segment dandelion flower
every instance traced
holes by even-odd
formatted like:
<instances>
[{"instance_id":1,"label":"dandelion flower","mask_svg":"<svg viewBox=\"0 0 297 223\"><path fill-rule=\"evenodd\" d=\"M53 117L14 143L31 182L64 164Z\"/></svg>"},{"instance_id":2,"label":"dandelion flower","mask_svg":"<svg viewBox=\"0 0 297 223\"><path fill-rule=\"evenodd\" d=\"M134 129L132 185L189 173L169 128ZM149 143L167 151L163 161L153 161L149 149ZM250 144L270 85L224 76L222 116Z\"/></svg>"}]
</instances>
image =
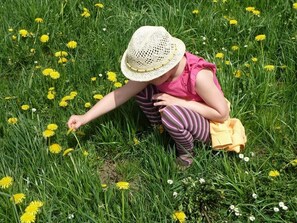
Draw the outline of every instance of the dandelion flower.
<instances>
[{"instance_id":1,"label":"dandelion flower","mask_svg":"<svg viewBox=\"0 0 297 223\"><path fill-rule=\"evenodd\" d=\"M262 41L266 39L266 35L262 34L258 35L255 37L256 42L257 41Z\"/></svg>"},{"instance_id":2,"label":"dandelion flower","mask_svg":"<svg viewBox=\"0 0 297 223\"><path fill-rule=\"evenodd\" d=\"M25 208L25 212L28 213L30 213L34 215L36 215L41 207L43 206L43 202L39 201L33 201Z\"/></svg>"},{"instance_id":3,"label":"dandelion flower","mask_svg":"<svg viewBox=\"0 0 297 223\"><path fill-rule=\"evenodd\" d=\"M54 56L55 54L55 57L64 57L68 56L68 53L65 51L59 51L55 52Z\"/></svg>"},{"instance_id":4,"label":"dandelion flower","mask_svg":"<svg viewBox=\"0 0 297 223\"><path fill-rule=\"evenodd\" d=\"M53 72L55 71L51 68L47 68L43 70L42 73L44 76L48 76L49 75Z\"/></svg>"},{"instance_id":5,"label":"dandelion flower","mask_svg":"<svg viewBox=\"0 0 297 223\"><path fill-rule=\"evenodd\" d=\"M84 156L88 156L89 155L88 151L84 150L83 153Z\"/></svg>"},{"instance_id":6,"label":"dandelion flower","mask_svg":"<svg viewBox=\"0 0 297 223\"><path fill-rule=\"evenodd\" d=\"M117 183L116 182L116 187L121 190L125 190L129 189L129 184L130 183L121 181Z\"/></svg>"},{"instance_id":7,"label":"dandelion flower","mask_svg":"<svg viewBox=\"0 0 297 223\"><path fill-rule=\"evenodd\" d=\"M42 18L35 18L35 22L38 23L43 23L44 22Z\"/></svg>"},{"instance_id":8,"label":"dandelion flower","mask_svg":"<svg viewBox=\"0 0 297 223\"><path fill-rule=\"evenodd\" d=\"M5 176L7 177L3 177L0 181L0 187L4 189L7 188L8 188L12 185L13 181L13 178L9 176Z\"/></svg>"},{"instance_id":9,"label":"dandelion flower","mask_svg":"<svg viewBox=\"0 0 297 223\"><path fill-rule=\"evenodd\" d=\"M252 13L255 15L259 16L261 13L259 10L252 10Z\"/></svg>"},{"instance_id":10,"label":"dandelion flower","mask_svg":"<svg viewBox=\"0 0 297 223\"><path fill-rule=\"evenodd\" d=\"M67 107L68 106L68 102L64 100L63 100L59 102L59 106L62 107Z\"/></svg>"},{"instance_id":11,"label":"dandelion flower","mask_svg":"<svg viewBox=\"0 0 297 223\"><path fill-rule=\"evenodd\" d=\"M68 48L73 49L77 47L77 42L72 40L73 41L70 41L66 44Z\"/></svg>"},{"instance_id":12,"label":"dandelion flower","mask_svg":"<svg viewBox=\"0 0 297 223\"><path fill-rule=\"evenodd\" d=\"M103 9L101 8L104 8L104 5L101 3L97 3L96 2L95 7Z\"/></svg>"},{"instance_id":13,"label":"dandelion flower","mask_svg":"<svg viewBox=\"0 0 297 223\"><path fill-rule=\"evenodd\" d=\"M198 9L194 9L192 12L192 14L196 15L199 14L199 10Z\"/></svg>"},{"instance_id":14,"label":"dandelion flower","mask_svg":"<svg viewBox=\"0 0 297 223\"><path fill-rule=\"evenodd\" d=\"M240 78L242 74L241 70L236 70L238 71L234 71L236 72L234 73L236 78Z\"/></svg>"},{"instance_id":15,"label":"dandelion flower","mask_svg":"<svg viewBox=\"0 0 297 223\"><path fill-rule=\"evenodd\" d=\"M29 34L30 33L26 30L24 29L20 29L22 30L19 30L19 34L23 37L27 37Z\"/></svg>"},{"instance_id":16,"label":"dandelion flower","mask_svg":"<svg viewBox=\"0 0 297 223\"><path fill-rule=\"evenodd\" d=\"M290 161L290 164L293 166L297 166L297 159Z\"/></svg>"},{"instance_id":17,"label":"dandelion flower","mask_svg":"<svg viewBox=\"0 0 297 223\"><path fill-rule=\"evenodd\" d=\"M84 105L85 108L90 108L91 107L91 103L90 102L86 102Z\"/></svg>"},{"instance_id":18,"label":"dandelion flower","mask_svg":"<svg viewBox=\"0 0 297 223\"><path fill-rule=\"evenodd\" d=\"M258 61L258 58L254 57L251 59L254 63Z\"/></svg>"},{"instance_id":19,"label":"dandelion flower","mask_svg":"<svg viewBox=\"0 0 297 223\"><path fill-rule=\"evenodd\" d=\"M104 96L100 94L96 94L92 97L97 100L101 100L103 97Z\"/></svg>"},{"instance_id":20,"label":"dandelion flower","mask_svg":"<svg viewBox=\"0 0 297 223\"><path fill-rule=\"evenodd\" d=\"M297 10L297 2L295 3L293 3L293 9Z\"/></svg>"},{"instance_id":21,"label":"dandelion flower","mask_svg":"<svg viewBox=\"0 0 297 223\"><path fill-rule=\"evenodd\" d=\"M187 222L186 221L186 216L184 212L182 211L175 211L173 214L173 219L175 220L177 220L181 223Z\"/></svg>"},{"instance_id":22,"label":"dandelion flower","mask_svg":"<svg viewBox=\"0 0 297 223\"><path fill-rule=\"evenodd\" d=\"M101 184L102 189L106 189L107 188L107 184Z\"/></svg>"},{"instance_id":23,"label":"dandelion flower","mask_svg":"<svg viewBox=\"0 0 297 223\"><path fill-rule=\"evenodd\" d=\"M275 170L271 170L269 173L269 176L272 177L276 177L280 175L279 171Z\"/></svg>"},{"instance_id":24,"label":"dandelion flower","mask_svg":"<svg viewBox=\"0 0 297 223\"><path fill-rule=\"evenodd\" d=\"M30 107L30 106L26 104L24 105L23 106L22 104L21 109L25 111L29 109Z\"/></svg>"},{"instance_id":25,"label":"dandelion flower","mask_svg":"<svg viewBox=\"0 0 297 223\"><path fill-rule=\"evenodd\" d=\"M63 152L63 156L65 156L69 154L73 151L75 150L73 148L69 148L67 149Z\"/></svg>"},{"instance_id":26,"label":"dandelion flower","mask_svg":"<svg viewBox=\"0 0 297 223\"><path fill-rule=\"evenodd\" d=\"M133 138L134 144L134 145L138 145L139 144L139 140L135 137Z\"/></svg>"},{"instance_id":27,"label":"dandelion flower","mask_svg":"<svg viewBox=\"0 0 297 223\"><path fill-rule=\"evenodd\" d=\"M7 120L9 124L15 124L19 121L18 120L16 117L12 117Z\"/></svg>"},{"instance_id":28,"label":"dandelion flower","mask_svg":"<svg viewBox=\"0 0 297 223\"><path fill-rule=\"evenodd\" d=\"M51 93L53 92L48 92L47 98L50 100L53 100L55 98L55 94Z\"/></svg>"},{"instance_id":29,"label":"dandelion flower","mask_svg":"<svg viewBox=\"0 0 297 223\"><path fill-rule=\"evenodd\" d=\"M247 11L251 12L255 10L255 7L246 7L246 11Z\"/></svg>"},{"instance_id":30,"label":"dandelion flower","mask_svg":"<svg viewBox=\"0 0 297 223\"><path fill-rule=\"evenodd\" d=\"M215 57L220 59L224 58L224 54L222 53L217 53L215 56Z\"/></svg>"},{"instance_id":31,"label":"dandelion flower","mask_svg":"<svg viewBox=\"0 0 297 223\"><path fill-rule=\"evenodd\" d=\"M71 93L70 91L70 96L74 97L77 96L78 92L77 94L77 91L72 91Z\"/></svg>"},{"instance_id":32,"label":"dandelion flower","mask_svg":"<svg viewBox=\"0 0 297 223\"><path fill-rule=\"evenodd\" d=\"M233 19L229 21L229 24L232 25L237 25L238 23L238 21Z\"/></svg>"},{"instance_id":33,"label":"dandelion flower","mask_svg":"<svg viewBox=\"0 0 297 223\"><path fill-rule=\"evenodd\" d=\"M96 77L92 77L91 80L92 82L96 81L97 78Z\"/></svg>"},{"instance_id":34,"label":"dandelion flower","mask_svg":"<svg viewBox=\"0 0 297 223\"><path fill-rule=\"evenodd\" d=\"M44 131L43 132L43 136L44 138L48 138L54 136L55 134L55 132L53 130L47 129Z\"/></svg>"},{"instance_id":35,"label":"dandelion flower","mask_svg":"<svg viewBox=\"0 0 297 223\"><path fill-rule=\"evenodd\" d=\"M36 218L35 214L34 214L30 212L25 212L20 218L21 223L34 223L36 219Z\"/></svg>"},{"instance_id":36,"label":"dandelion flower","mask_svg":"<svg viewBox=\"0 0 297 223\"><path fill-rule=\"evenodd\" d=\"M119 82L115 82L114 85L117 89L118 88L122 87L122 83Z\"/></svg>"},{"instance_id":37,"label":"dandelion flower","mask_svg":"<svg viewBox=\"0 0 297 223\"><path fill-rule=\"evenodd\" d=\"M56 143L53 144L49 146L49 151L54 154L56 154L60 153L62 149L60 145Z\"/></svg>"},{"instance_id":38,"label":"dandelion flower","mask_svg":"<svg viewBox=\"0 0 297 223\"><path fill-rule=\"evenodd\" d=\"M239 48L239 46L235 45L234 45L230 48L234 51L237 51Z\"/></svg>"},{"instance_id":39,"label":"dandelion flower","mask_svg":"<svg viewBox=\"0 0 297 223\"><path fill-rule=\"evenodd\" d=\"M43 43L45 43L49 41L49 36L45 34L40 37L40 41Z\"/></svg>"},{"instance_id":40,"label":"dandelion flower","mask_svg":"<svg viewBox=\"0 0 297 223\"><path fill-rule=\"evenodd\" d=\"M58 125L53 123L47 125L47 129L54 131L58 129Z\"/></svg>"},{"instance_id":41,"label":"dandelion flower","mask_svg":"<svg viewBox=\"0 0 297 223\"><path fill-rule=\"evenodd\" d=\"M268 71L272 71L275 70L275 66L273 65L268 65L264 66L264 69Z\"/></svg>"},{"instance_id":42,"label":"dandelion flower","mask_svg":"<svg viewBox=\"0 0 297 223\"><path fill-rule=\"evenodd\" d=\"M85 11L81 14L81 16L86 18L90 17L90 13L88 9L86 8L82 9Z\"/></svg>"},{"instance_id":43,"label":"dandelion flower","mask_svg":"<svg viewBox=\"0 0 297 223\"><path fill-rule=\"evenodd\" d=\"M116 82L117 80L117 76L115 72L109 71L107 73L107 79L112 82Z\"/></svg>"},{"instance_id":44,"label":"dandelion flower","mask_svg":"<svg viewBox=\"0 0 297 223\"><path fill-rule=\"evenodd\" d=\"M58 62L59 64L63 64L68 62L68 59L64 57L60 57L62 58L59 58Z\"/></svg>"},{"instance_id":45,"label":"dandelion flower","mask_svg":"<svg viewBox=\"0 0 297 223\"><path fill-rule=\"evenodd\" d=\"M24 196L26 195L22 193L18 193L13 195L11 195L13 196L9 199L16 204L18 204L22 203L26 196Z\"/></svg>"},{"instance_id":46,"label":"dandelion flower","mask_svg":"<svg viewBox=\"0 0 297 223\"><path fill-rule=\"evenodd\" d=\"M50 73L50 77L53 79L57 79L60 78L60 73L59 72L54 70L54 71Z\"/></svg>"}]
</instances>

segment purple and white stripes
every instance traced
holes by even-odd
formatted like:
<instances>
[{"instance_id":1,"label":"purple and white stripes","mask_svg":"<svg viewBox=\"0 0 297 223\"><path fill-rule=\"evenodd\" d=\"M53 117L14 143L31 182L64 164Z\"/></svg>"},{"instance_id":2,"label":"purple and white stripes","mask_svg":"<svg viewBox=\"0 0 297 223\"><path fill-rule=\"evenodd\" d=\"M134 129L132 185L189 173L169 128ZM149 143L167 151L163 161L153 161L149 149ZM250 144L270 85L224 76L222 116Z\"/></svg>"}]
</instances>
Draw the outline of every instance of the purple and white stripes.
<instances>
[{"instance_id":1,"label":"purple and white stripes","mask_svg":"<svg viewBox=\"0 0 297 223\"><path fill-rule=\"evenodd\" d=\"M152 124L160 124L162 123L165 129L170 135L176 143L177 155L189 154L193 155L194 140L198 140L204 142L208 141L210 136L209 121L199 114L193 111L183 107L177 106L168 106L164 109L162 113L159 112L159 107L153 106L152 96L158 92L155 86L150 85L142 91L136 96L136 100L144 113L151 123Z\"/></svg>"}]
</instances>

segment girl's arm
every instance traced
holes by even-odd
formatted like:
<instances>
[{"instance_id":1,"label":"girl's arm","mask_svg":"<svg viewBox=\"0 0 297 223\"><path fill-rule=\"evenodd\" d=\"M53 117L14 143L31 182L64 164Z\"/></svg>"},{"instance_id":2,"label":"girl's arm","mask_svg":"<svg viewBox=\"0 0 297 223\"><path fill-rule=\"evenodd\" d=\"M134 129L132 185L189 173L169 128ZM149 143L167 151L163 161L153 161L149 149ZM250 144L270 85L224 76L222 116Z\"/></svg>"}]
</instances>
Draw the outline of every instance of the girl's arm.
<instances>
[{"instance_id":1,"label":"girl's arm","mask_svg":"<svg viewBox=\"0 0 297 223\"><path fill-rule=\"evenodd\" d=\"M121 105L127 101L132 97L142 90L147 86L147 82L142 82L128 81L128 83L121 87L111 92L105 96L92 107L89 111L82 115L72 115L68 121L68 127L71 128L76 129L83 125L84 125L93 120L105 114Z\"/></svg>"},{"instance_id":2,"label":"girl's arm","mask_svg":"<svg viewBox=\"0 0 297 223\"><path fill-rule=\"evenodd\" d=\"M180 98L175 97L164 93L154 95L153 99L158 100L154 104L155 106L159 106L178 105L187 108L196 112L200 114L204 117L212 121L220 122L224 122L225 120L229 118L229 109L226 101L221 91L218 89L213 80L213 72L209 70L201 70L196 78L196 91L199 96L203 99L205 103L202 103L194 101L190 101ZM160 110L161 112L164 108Z\"/></svg>"}]
</instances>

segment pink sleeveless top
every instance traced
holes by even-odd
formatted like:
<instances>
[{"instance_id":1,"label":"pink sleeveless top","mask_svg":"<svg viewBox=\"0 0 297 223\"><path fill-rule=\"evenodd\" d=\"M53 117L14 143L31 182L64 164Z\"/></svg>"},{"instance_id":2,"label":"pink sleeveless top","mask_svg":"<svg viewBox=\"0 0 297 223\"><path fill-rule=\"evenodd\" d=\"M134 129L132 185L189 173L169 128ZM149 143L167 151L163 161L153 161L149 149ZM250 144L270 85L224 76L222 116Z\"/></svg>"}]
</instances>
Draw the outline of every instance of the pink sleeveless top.
<instances>
[{"instance_id":1,"label":"pink sleeveless top","mask_svg":"<svg viewBox=\"0 0 297 223\"><path fill-rule=\"evenodd\" d=\"M216 76L216 66L213 64L206 61L202 58L194 55L190 53L186 52L185 54L186 60L186 65L182 74L176 79L172 81L166 82L156 86L159 91L181 98L188 100L198 101L199 102L203 102L203 100L197 93L195 89L196 76L200 70L204 69L208 69L212 71L214 75L213 76L213 80L218 89L222 92L221 87Z\"/></svg>"}]
</instances>

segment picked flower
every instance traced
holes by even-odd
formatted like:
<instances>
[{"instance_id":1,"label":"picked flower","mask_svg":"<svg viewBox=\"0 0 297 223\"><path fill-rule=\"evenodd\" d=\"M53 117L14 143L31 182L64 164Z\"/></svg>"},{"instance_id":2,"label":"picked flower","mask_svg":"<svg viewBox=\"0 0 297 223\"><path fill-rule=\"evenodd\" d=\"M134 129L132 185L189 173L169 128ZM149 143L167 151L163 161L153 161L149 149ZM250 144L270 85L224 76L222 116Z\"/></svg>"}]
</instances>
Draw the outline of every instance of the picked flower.
<instances>
[{"instance_id":1,"label":"picked flower","mask_svg":"<svg viewBox=\"0 0 297 223\"><path fill-rule=\"evenodd\" d=\"M13 178L9 176L7 176L3 177L0 181L0 187L4 189L9 188L13 183Z\"/></svg>"},{"instance_id":2,"label":"picked flower","mask_svg":"<svg viewBox=\"0 0 297 223\"><path fill-rule=\"evenodd\" d=\"M181 223L187 222L186 221L186 216L184 212L182 211L175 211L173 214L173 219L175 220L177 220Z\"/></svg>"},{"instance_id":3,"label":"picked flower","mask_svg":"<svg viewBox=\"0 0 297 223\"><path fill-rule=\"evenodd\" d=\"M68 48L73 49L77 47L77 42L72 40L73 41L69 41L66 45Z\"/></svg>"},{"instance_id":4,"label":"picked flower","mask_svg":"<svg viewBox=\"0 0 297 223\"><path fill-rule=\"evenodd\" d=\"M19 193L12 195L10 199L13 203L14 201L14 204L18 204L22 203L26 196L24 196L26 195L22 193Z\"/></svg>"},{"instance_id":5,"label":"picked flower","mask_svg":"<svg viewBox=\"0 0 297 223\"><path fill-rule=\"evenodd\" d=\"M49 151L54 154L56 154L60 153L62 149L60 145L56 143L53 144L49 146Z\"/></svg>"},{"instance_id":6,"label":"picked flower","mask_svg":"<svg viewBox=\"0 0 297 223\"><path fill-rule=\"evenodd\" d=\"M127 182L121 181L117 183L116 182L116 187L121 190L125 190L129 189L129 183Z\"/></svg>"},{"instance_id":7,"label":"picked flower","mask_svg":"<svg viewBox=\"0 0 297 223\"><path fill-rule=\"evenodd\" d=\"M269 173L270 178L271 177L275 177L280 176L280 175L279 171L275 170L271 170Z\"/></svg>"}]
</instances>

